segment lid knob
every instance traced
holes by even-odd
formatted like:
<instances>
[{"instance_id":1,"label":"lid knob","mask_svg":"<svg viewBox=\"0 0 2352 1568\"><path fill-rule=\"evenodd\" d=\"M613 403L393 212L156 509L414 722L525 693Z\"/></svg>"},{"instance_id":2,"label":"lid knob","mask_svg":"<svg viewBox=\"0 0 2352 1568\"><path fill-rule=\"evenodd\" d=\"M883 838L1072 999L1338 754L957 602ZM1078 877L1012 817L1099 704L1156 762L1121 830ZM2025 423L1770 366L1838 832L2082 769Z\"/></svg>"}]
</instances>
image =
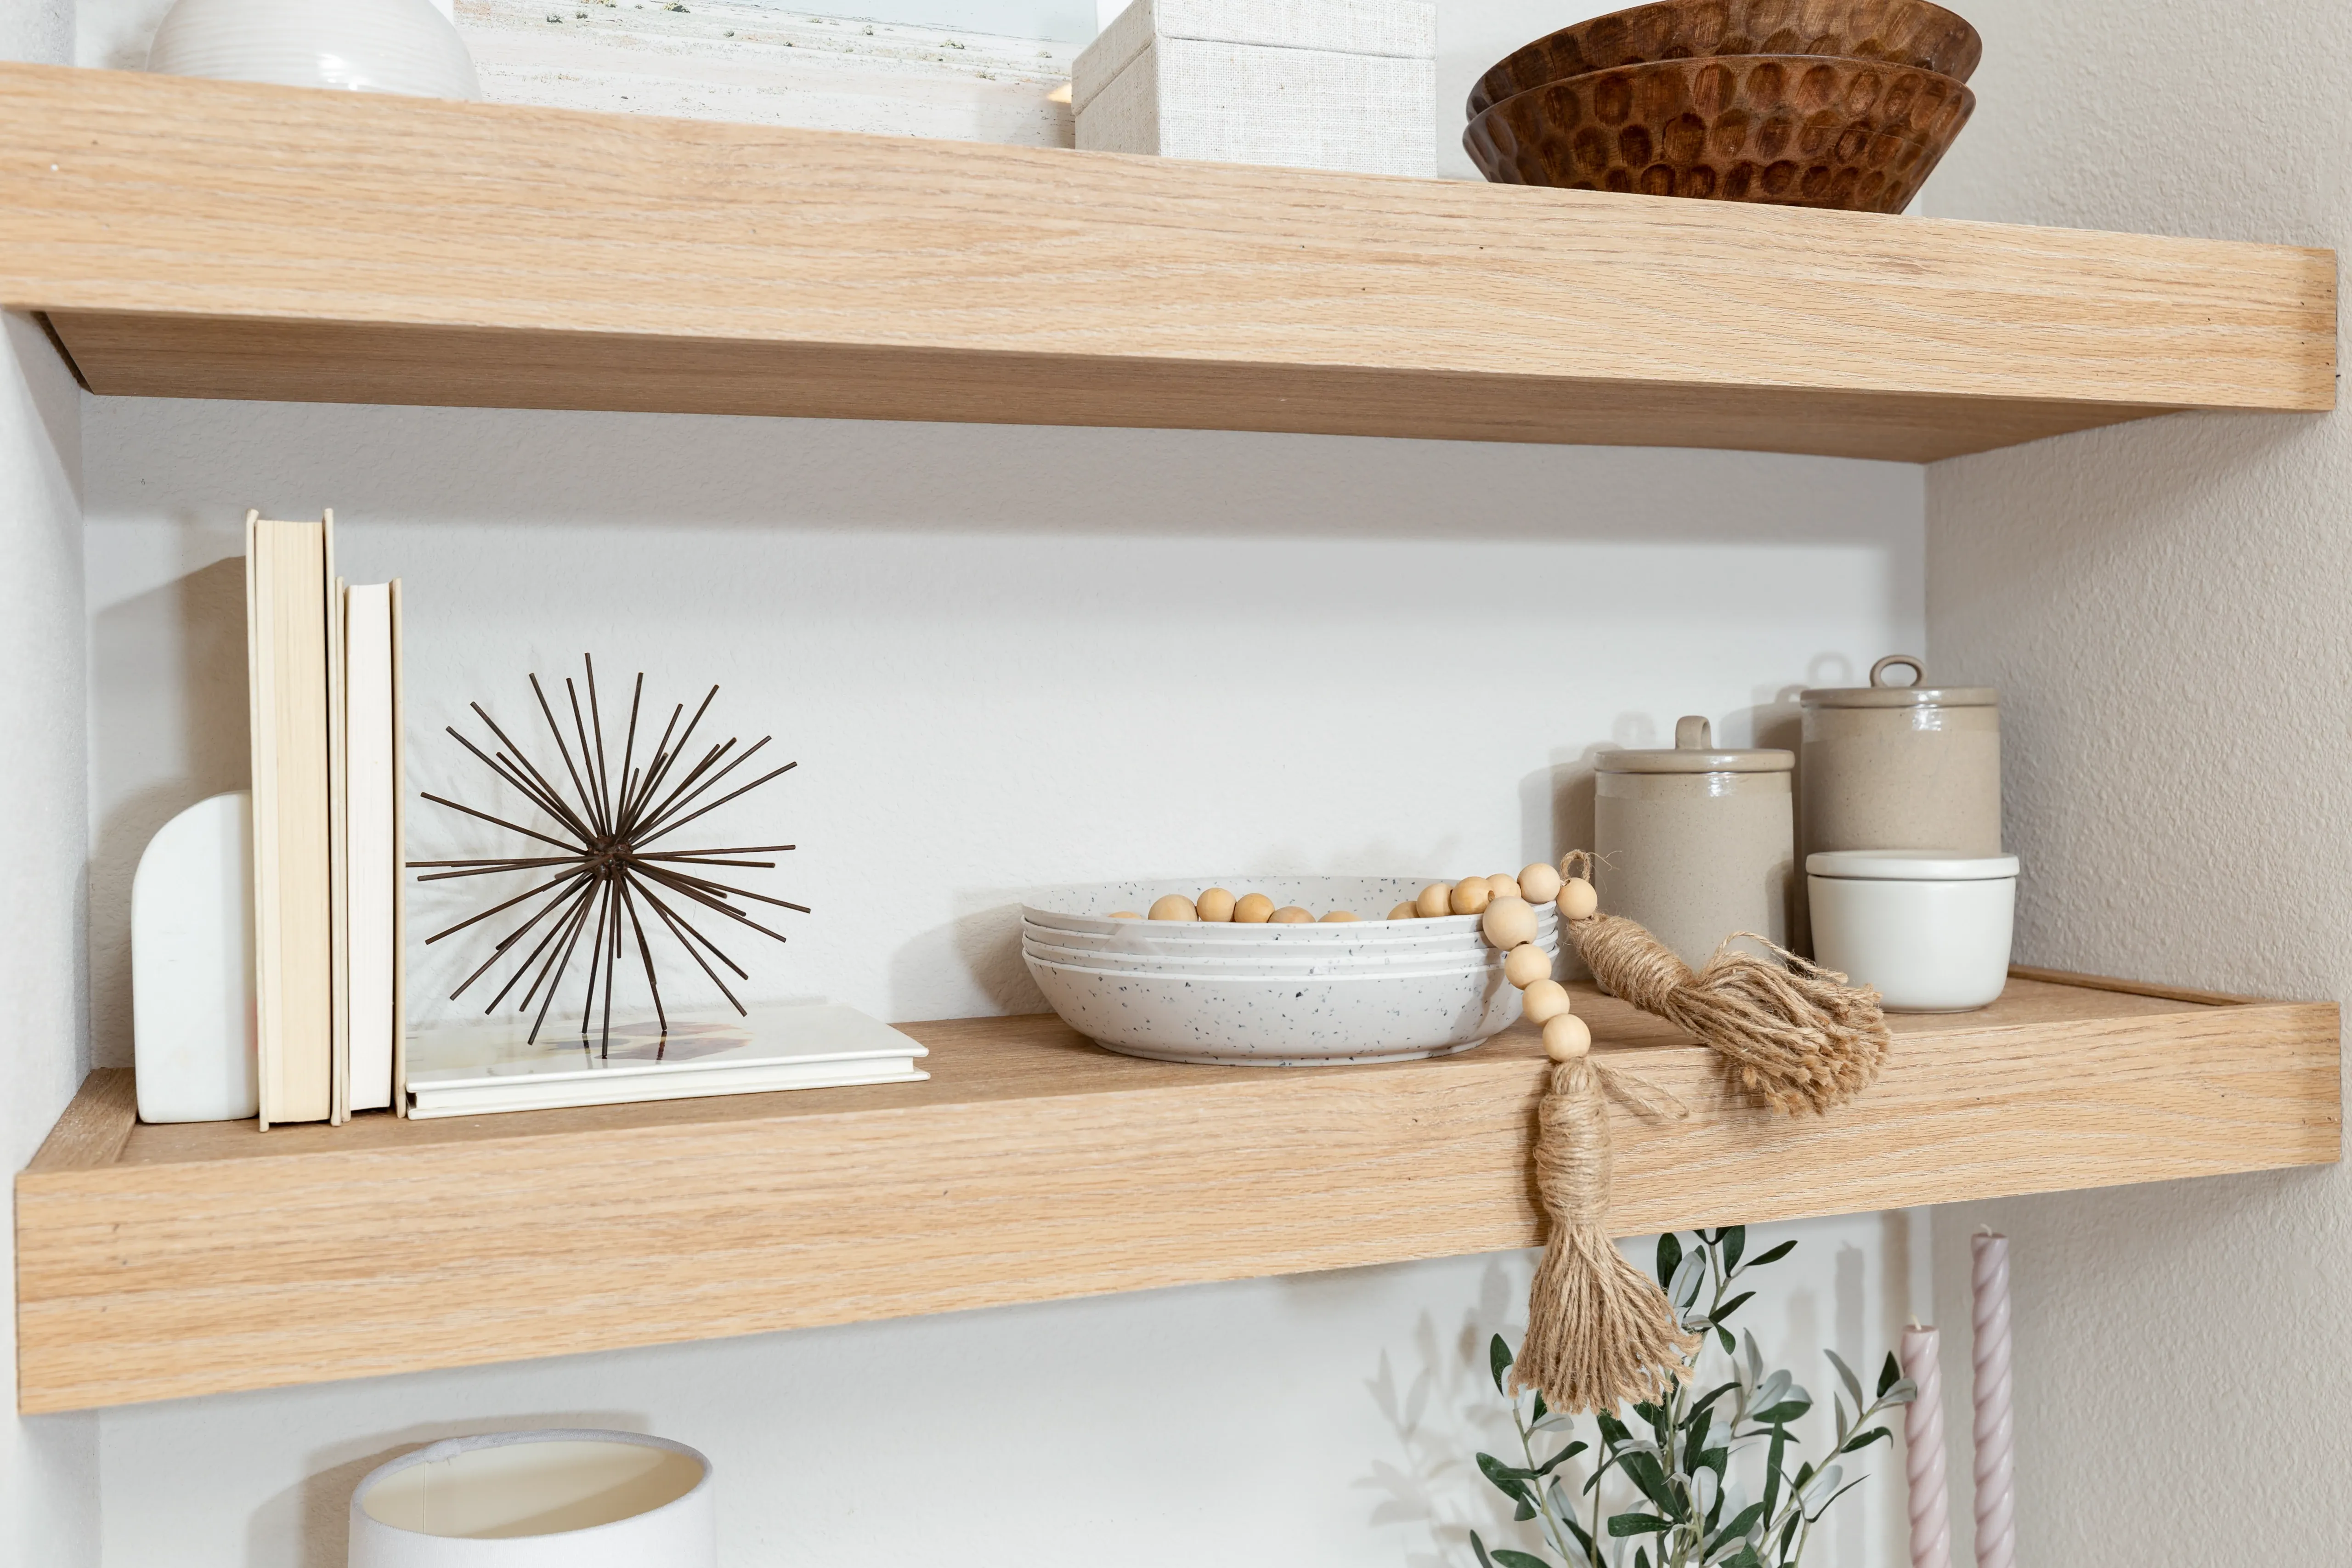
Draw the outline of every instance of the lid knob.
<instances>
[{"instance_id":1,"label":"lid knob","mask_svg":"<svg viewBox=\"0 0 2352 1568\"><path fill-rule=\"evenodd\" d=\"M1710 721L1704 716L1691 715L1678 719L1675 729L1675 749L1680 750L1711 751L1713 747Z\"/></svg>"},{"instance_id":2,"label":"lid knob","mask_svg":"<svg viewBox=\"0 0 2352 1568\"><path fill-rule=\"evenodd\" d=\"M1925 686L1924 660L1916 656L1896 654L1885 657L1874 663L1870 671L1870 685L1874 688L1888 687L1891 683L1884 678L1890 668L1906 668L1912 672L1913 678L1907 685L1911 687Z\"/></svg>"}]
</instances>

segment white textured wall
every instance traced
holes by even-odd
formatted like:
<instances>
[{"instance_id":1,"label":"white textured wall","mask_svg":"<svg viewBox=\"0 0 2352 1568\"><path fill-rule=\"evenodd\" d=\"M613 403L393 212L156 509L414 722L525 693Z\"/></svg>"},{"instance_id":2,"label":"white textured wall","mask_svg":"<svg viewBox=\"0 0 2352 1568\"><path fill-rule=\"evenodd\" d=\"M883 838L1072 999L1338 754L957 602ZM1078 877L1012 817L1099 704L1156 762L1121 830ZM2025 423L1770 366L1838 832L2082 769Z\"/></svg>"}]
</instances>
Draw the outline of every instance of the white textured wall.
<instances>
[{"instance_id":1,"label":"white textured wall","mask_svg":"<svg viewBox=\"0 0 2352 1568\"><path fill-rule=\"evenodd\" d=\"M1930 652L1940 669L2004 689L2009 843L2023 858L2018 956L2027 962L2260 994L2346 999L2352 981L2352 428L2341 413L2324 416L2184 416L1943 464L1928 475ZM1943 1320L1965 1323L1966 1233L1982 1220L2011 1233L2015 1285L2021 1562L2083 1568L2341 1560L2352 1519L2329 1413L2352 1389L2337 1327L2352 1269L2352 1180L2332 1169L1987 1205L1937 1216ZM1974 1L1966 9L1989 37L1978 117L1927 194L1939 215L2332 247L2352 243L2352 11L2337 0ZM2308 1415L2330 1434L2281 1442L2279 1423ZM1947 1368L1947 1388L1966 1390L1964 1332Z\"/></svg>"},{"instance_id":2,"label":"white textured wall","mask_svg":"<svg viewBox=\"0 0 2352 1568\"><path fill-rule=\"evenodd\" d=\"M1679 712L1707 712L1733 740L1783 721L1790 688L1852 676L1920 633L1922 469L1813 459L1257 436L96 400L86 410L94 704L92 941L97 1039L109 1060L127 1049L122 914L137 847L169 813L240 776L234 553L246 505L289 516L334 505L346 572L407 582L416 782L462 778L438 730L475 697L513 713L524 674L593 647L615 672L646 665L664 689L718 679L729 722L768 731L803 765L740 822L802 844L783 883L816 909L782 952L759 955L759 995L829 994L901 1019L1036 1007L1013 953L1016 890L1039 881L1134 873L1514 868L1587 831L1591 747L1662 739ZM104 1417L107 1562L246 1568L332 1563L336 1494L363 1458L442 1432L582 1415L653 1427L709 1447L723 1464L730 1563L950 1557L960 1561L1436 1563L1481 1484L1461 1467L1407 1480L1450 1453L1485 1331L1514 1325L1526 1260L1513 1255L173 1405ZM1811 1227L1786 1302L1759 1330L1822 1393L1822 1343L1859 1357L1885 1345L1909 1301L1899 1221L1866 1216ZM1831 1538L1843 1568L1877 1561L1895 1491L1877 1486ZM1399 1400L1433 1366L1429 1436L1402 1439L1374 1397L1385 1355ZM462 842L429 806L416 813L417 846Z\"/></svg>"},{"instance_id":3,"label":"white textured wall","mask_svg":"<svg viewBox=\"0 0 2352 1568\"><path fill-rule=\"evenodd\" d=\"M80 521L80 392L35 322L15 315L0 318L0 732L9 736L9 766L0 773L0 997L6 997L11 1022L0 1053L0 1170L13 1173L27 1161L88 1068L82 880L86 846L86 681ZM99 1426L94 1415L19 1419L15 1413L14 1226L0 1235L0 1563L90 1568L98 1562ZM73 58L74 14L71 0L12 0L0 6L0 59L63 62Z\"/></svg>"}]
</instances>

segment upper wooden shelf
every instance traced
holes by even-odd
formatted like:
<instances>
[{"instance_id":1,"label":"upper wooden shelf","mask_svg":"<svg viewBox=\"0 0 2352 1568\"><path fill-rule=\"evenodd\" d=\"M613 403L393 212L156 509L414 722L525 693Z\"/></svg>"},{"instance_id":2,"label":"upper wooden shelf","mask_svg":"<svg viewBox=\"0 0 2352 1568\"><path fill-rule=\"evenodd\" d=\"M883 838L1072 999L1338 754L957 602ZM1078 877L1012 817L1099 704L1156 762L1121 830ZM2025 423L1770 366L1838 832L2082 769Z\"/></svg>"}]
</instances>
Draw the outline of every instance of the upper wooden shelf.
<instances>
[{"instance_id":1,"label":"upper wooden shelf","mask_svg":"<svg viewBox=\"0 0 2352 1568\"><path fill-rule=\"evenodd\" d=\"M1179 427L1740 448L1926 461L2184 408L2318 412L2335 405L2336 259L2330 251L1296 171L336 93L14 64L0 75L0 306L41 313L92 391L121 395Z\"/></svg>"},{"instance_id":2,"label":"upper wooden shelf","mask_svg":"<svg viewBox=\"0 0 2352 1568\"><path fill-rule=\"evenodd\" d=\"M1517 1029L1465 1056L1409 1065L1282 1070L1156 1065L1099 1051L1049 1016L905 1025L932 1049L930 1082L421 1122L365 1114L341 1128L135 1124L128 1073L98 1072L16 1184L19 1408L39 1412L1517 1247L1541 1239L1527 1173L1534 1109L1546 1076L1538 1040ZM2022 977L1987 1012L1895 1019L1898 1045L1882 1081L1855 1105L1801 1121L1773 1117L1727 1086L1713 1056L1658 1022L1583 987L1578 1002L1601 1047L1694 1107L1689 1121L1654 1125L1616 1111L1613 1229L1629 1234L2325 1163L2340 1152L2337 1008L2104 988L2116 983Z\"/></svg>"}]
</instances>

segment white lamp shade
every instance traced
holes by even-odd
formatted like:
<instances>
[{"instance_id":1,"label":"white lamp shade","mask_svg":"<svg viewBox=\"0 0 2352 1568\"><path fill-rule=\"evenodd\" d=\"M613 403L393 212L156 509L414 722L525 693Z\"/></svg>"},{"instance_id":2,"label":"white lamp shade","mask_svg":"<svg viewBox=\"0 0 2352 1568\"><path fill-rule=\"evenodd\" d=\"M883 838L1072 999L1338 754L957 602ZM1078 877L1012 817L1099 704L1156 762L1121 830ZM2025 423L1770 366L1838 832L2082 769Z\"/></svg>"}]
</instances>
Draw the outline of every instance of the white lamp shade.
<instances>
[{"instance_id":1,"label":"white lamp shade","mask_svg":"<svg viewBox=\"0 0 2352 1568\"><path fill-rule=\"evenodd\" d=\"M481 95L471 56L453 22L429 0L178 0L160 25L149 48L148 69L165 74L449 99L478 100Z\"/></svg>"},{"instance_id":2,"label":"white lamp shade","mask_svg":"<svg viewBox=\"0 0 2352 1568\"><path fill-rule=\"evenodd\" d=\"M362 1479L351 1500L349 1568L716 1568L715 1508L709 1460L691 1447L657 1437L624 1432L556 1429L446 1439L386 1463Z\"/></svg>"}]
</instances>

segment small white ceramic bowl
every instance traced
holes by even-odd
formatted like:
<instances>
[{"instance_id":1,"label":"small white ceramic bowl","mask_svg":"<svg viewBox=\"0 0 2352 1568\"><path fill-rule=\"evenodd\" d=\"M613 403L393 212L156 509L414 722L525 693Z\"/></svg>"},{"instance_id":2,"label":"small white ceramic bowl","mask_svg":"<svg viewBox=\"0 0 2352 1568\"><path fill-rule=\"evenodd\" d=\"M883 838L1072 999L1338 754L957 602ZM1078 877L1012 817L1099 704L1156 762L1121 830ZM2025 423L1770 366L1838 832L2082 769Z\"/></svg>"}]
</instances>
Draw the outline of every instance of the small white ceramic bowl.
<instances>
[{"instance_id":1,"label":"small white ceramic bowl","mask_svg":"<svg viewBox=\"0 0 2352 1568\"><path fill-rule=\"evenodd\" d=\"M1806 858L1815 962L1877 989L1887 1011L1950 1012L1979 1009L1998 999L2005 986L2011 953L2019 861L2016 857L1965 857L1911 851L1816 852Z\"/></svg>"},{"instance_id":2,"label":"small white ceramic bowl","mask_svg":"<svg viewBox=\"0 0 2352 1568\"><path fill-rule=\"evenodd\" d=\"M1505 980L1497 964L1430 975L1362 975L1276 979L1234 976L1198 977L1108 973L1024 956L1028 968L1055 1011L1076 1029L1118 1053L1172 1061L1234 1065L1295 1066L1405 1060L1465 1050L1507 1027L1520 1016L1520 993Z\"/></svg>"},{"instance_id":3,"label":"small white ceramic bowl","mask_svg":"<svg viewBox=\"0 0 2352 1568\"><path fill-rule=\"evenodd\" d=\"M1144 954L1065 946L1024 934L1023 953L1046 961L1120 973L1303 978L1325 974L1387 974L1427 971L1454 971L1486 966L1500 969L1506 955L1489 947L1434 952L1416 950L1393 954L1368 953L1357 949L1288 948L1269 954L1249 950L1182 955ZM1539 938L1538 943L1557 959L1557 949L1551 942Z\"/></svg>"},{"instance_id":4,"label":"small white ceramic bowl","mask_svg":"<svg viewBox=\"0 0 2352 1568\"><path fill-rule=\"evenodd\" d=\"M1163 929L1190 940L1249 942L1264 941L1310 945L1361 940L1366 936L1475 937L1480 918L1467 915L1391 921L1387 910L1414 897L1434 879L1318 876L1199 879L1170 877L1116 883L1076 884L1038 890L1022 907L1023 919L1032 925L1097 935L1116 935L1138 927ZM1172 891L1189 898L1213 885L1240 895L1263 892L1279 906L1297 905L1316 914L1318 923L1285 926L1221 922L1134 921L1109 919L1114 912L1127 910L1145 915L1155 900ZM1345 910L1360 917L1356 922L1320 923L1321 915ZM1557 910L1549 903L1537 906L1540 922L1556 922Z\"/></svg>"}]
</instances>

